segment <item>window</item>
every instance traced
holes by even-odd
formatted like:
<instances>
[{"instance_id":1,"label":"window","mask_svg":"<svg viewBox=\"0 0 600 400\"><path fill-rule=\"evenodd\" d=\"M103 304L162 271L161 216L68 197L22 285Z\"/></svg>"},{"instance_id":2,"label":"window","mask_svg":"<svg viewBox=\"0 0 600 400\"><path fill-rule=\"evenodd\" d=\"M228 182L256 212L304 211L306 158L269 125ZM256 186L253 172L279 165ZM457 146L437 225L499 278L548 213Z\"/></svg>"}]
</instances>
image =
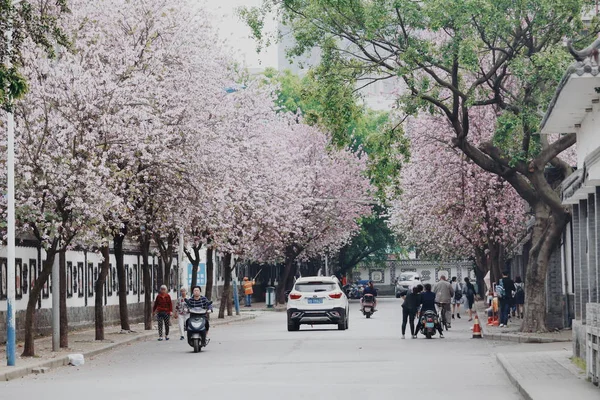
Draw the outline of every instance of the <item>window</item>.
<instances>
[{"instance_id":1,"label":"window","mask_svg":"<svg viewBox=\"0 0 600 400\"><path fill-rule=\"evenodd\" d=\"M307 293L327 292L332 291L336 288L336 283L332 282L324 282L317 281L313 282L296 283L295 290L300 292Z\"/></svg>"}]
</instances>

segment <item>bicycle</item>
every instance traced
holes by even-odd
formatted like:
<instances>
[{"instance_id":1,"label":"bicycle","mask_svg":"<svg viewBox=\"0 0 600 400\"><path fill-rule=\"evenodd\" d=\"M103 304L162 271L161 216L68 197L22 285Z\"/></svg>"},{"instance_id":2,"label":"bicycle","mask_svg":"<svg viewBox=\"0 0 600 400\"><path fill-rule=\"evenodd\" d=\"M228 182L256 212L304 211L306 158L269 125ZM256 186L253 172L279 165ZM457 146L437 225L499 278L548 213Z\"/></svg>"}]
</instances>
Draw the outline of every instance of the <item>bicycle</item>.
<instances>
[{"instance_id":1,"label":"bicycle","mask_svg":"<svg viewBox=\"0 0 600 400\"><path fill-rule=\"evenodd\" d=\"M446 305L449 309L450 305L449 303L435 303L438 308L438 315L443 328L447 331L449 330L450 325L446 318Z\"/></svg>"}]
</instances>

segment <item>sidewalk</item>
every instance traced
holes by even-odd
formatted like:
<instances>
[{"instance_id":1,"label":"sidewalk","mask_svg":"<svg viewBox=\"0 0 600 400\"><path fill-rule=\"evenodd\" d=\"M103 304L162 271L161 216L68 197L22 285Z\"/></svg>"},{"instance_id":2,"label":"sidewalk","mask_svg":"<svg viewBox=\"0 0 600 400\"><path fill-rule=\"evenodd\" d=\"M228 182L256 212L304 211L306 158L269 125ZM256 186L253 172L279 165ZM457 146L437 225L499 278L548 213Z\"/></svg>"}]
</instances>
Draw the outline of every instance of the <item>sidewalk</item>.
<instances>
[{"instance_id":1,"label":"sidewalk","mask_svg":"<svg viewBox=\"0 0 600 400\"><path fill-rule=\"evenodd\" d=\"M585 374L570 361L572 353L566 349L560 351L500 353L496 355L498 361L505 371L511 381L526 400L562 400L570 398L580 400L596 400L600 398L600 390L585 380Z\"/></svg>"},{"instance_id":2,"label":"sidewalk","mask_svg":"<svg viewBox=\"0 0 600 400\"><path fill-rule=\"evenodd\" d=\"M487 315L485 306L483 302L477 302L475 308L480 318L480 322L484 339L500 341L509 341L519 343L543 343L572 342L572 331L567 329L554 332L536 333L520 332L522 320L515 317L511 317L508 327L501 327L487 325Z\"/></svg>"},{"instance_id":3,"label":"sidewalk","mask_svg":"<svg viewBox=\"0 0 600 400\"><path fill-rule=\"evenodd\" d=\"M6 381L22 377L32 373L42 373L49 369L65 366L69 363L68 354L83 354L86 363L95 356L106 352L119 346L130 345L134 342L157 338L156 326L156 321L153 325L154 329L146 332L143 324L135 324L131 326L132 333L120 333L120 326L111 326L105 327L105 341L94 341L95 330L76 331L69 334L69 349L63 349L58 352L52 352L52 342L51 337L40 338L35 340L36 357L21 358L19 354L23 351L22 343L17 343L17 362L15 367L8 367L5 363L6 357L5 346L0 347L0 358L2 362L0 369L0 381ZM227 317L223 319L211 318L211 328L222 325L255 319L257 315L252 313L245 313L239 316ZM179 340L179 335L177 325L172 323L171 330L171 340Z\"/></svg>"},{"instance_id":4,"label":"sidewalk","mask_svg":"<svg viewBox=\"0 0 600 400\"><path fill-rule=\"evenodd\" d=\"M274 306L268 309L265 302L252 302L252 307L245 307L244 303L244 299L240 298L240 312L252 312L267 311L286 312L286 304L281 304Z\"/></svg>"}]
</instances>

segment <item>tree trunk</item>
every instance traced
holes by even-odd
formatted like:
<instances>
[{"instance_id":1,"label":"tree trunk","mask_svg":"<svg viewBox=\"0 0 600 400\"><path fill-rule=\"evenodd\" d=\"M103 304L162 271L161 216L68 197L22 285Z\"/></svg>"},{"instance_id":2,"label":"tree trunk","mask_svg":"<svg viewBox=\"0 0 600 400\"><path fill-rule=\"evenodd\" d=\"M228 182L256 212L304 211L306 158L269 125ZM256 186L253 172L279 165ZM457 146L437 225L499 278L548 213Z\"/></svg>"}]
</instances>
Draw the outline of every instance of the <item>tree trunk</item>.
<instances>
[{"instance_id":1,"label":"tree trunk","mask_svg":"<svg viewBox=\"0 0 600 400\"><path fill-rule=\"evenodd\" d=\"M142 255L142 268L143 274L144 296L144 326L145 330L152 330L152 296L151 298L152 291L151 272L149 262L150 241L145 234L142 234L140 238L141 251Z\"/></svg>"},{"instance_id":2,"label":"tree trunk","mask_svg":"<svg viewBox=\"0 0 600 400\"><path fill-rule=\"evenodd\" d=\"M280 277L278 284L276 296L276 300L277 304L285 304L286 298L285 292L288 290L289 285L290 275L293 278L295 271L294 267L294 263L297 256L297 252L293 248L291 245L286 250L285 254L285 258L284 269L283 273Z\"/></svg>"},{"instance_id":3,"label":"tree trunk","mask_svg":"<svg viewBox=\"0 0 600 400\"><path fill-rule=\"evenodd\" d=\"M94 301L95 323L95 340L105 340L104 331L104 318L103 311L104 307L103 303L104 295L104 289L110 266L109 256L110 254L108 245L101 247L101 253L104 259L95 284L95 297Z\"/></svg>"},{"instance_id":4,"label":"tree trunk","mask_svg":"<svg viewBox=\"0 0 600 400\"><path fill-rule=\"evenodd\" d=\"M124 262L123 242L127 233L127 223L124 223L119 233L113 238L114 250L116 262L116 268L118 280L118 288L120 322L122 331L129 331L131 330L128 317L127 294L127 277Z\"/></svg>"},{"instance_id":5,"label":"tree trunk","mask_svg":"<svg viewBox=\"0 0 600 400\"><path fill-rule=\"evenodd\" d=\"M210 300L212 299L212 295L214 280L214 268L213 255L214 251L211 245L207 245L207 252L206 275L206 281L205 296Z\"/></svg>"},{"instance_id":6,"label":"tree trunk","mask_svg":"<svg viewBox=\"0 0 600 400\"><path fill-rule=\"evenodd\" d=\"M66 253L64 250L59 252L59 259L60 287L60 333L60 348L68 348L68 326L67 303L67 283L66 262Z\"/></svg>"},{"instance_id":7,"label":"tree trunk","mask_svg":"<svg viewBox=\"0 0 600 400\"><path fill-rule=\"evenodd\" d=\"M191 288L197 286L197 275L200 262L200 254L201 244L192 246L193 256L186 248L184 251L188 259L192 265L191 285L190 290L191 294ZM207 295L206 297L210 299Z\"/></svg>"},{"instance_id":8,"label":"tree trunk","mask_svg":"<svg viewBox=\"0 0 600 400\"><path fill-rule=\"evenodd\" d=\"M36 308L37 303L44 285L46 284L51 273L56 253L56 242L46 251L46 258L41 271L34 284L34 286L30 291L26 312L25 327L25 338L24 349L22 355L24 357L34 357L35 353L34 332L33 328Z\"/></svg>"},{"instance_id":9,"label":"tree trunk","mask_svg":"<svg viewBox=\"0 0 600 400\"><path fill-rule=\"evenodd\" d=\"M224 283L221 301L220 304L218 318L222 320L225 316L225 309L228 308L228 315L231 315L230 310L229 304L232 292L231 291L231 274L232 270L231 263L231 253L224 253L224 258L223 262L224 266Z\"/></svg>"},{"instance_id":10,"label":"tree trunk","mask_svg":"<svg viewBox=\"0 0 600 400\"><path fill-rule=\"evenodd\" d=\"M550 257L560 242L561 235L568 221L568 214L564 213L559 215L552 212L545 204L539 204L534 208L535 214L535 222L532 235L532 247L530 251L526 276L526 295L524 315L524 320L521 328L523 332L546 332L546 282Z\"/></svg>"}]
</instances>

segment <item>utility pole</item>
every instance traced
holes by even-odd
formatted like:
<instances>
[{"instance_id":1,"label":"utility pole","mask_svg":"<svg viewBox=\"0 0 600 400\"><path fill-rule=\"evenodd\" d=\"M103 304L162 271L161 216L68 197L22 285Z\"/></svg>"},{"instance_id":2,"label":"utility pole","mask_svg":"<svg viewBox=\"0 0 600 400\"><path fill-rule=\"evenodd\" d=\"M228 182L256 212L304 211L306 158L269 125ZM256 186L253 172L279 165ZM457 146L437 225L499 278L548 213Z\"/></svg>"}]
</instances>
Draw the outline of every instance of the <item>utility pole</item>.
<instances>
[{"instance_id":1,"label":"utility pole","mask_svg":"<svg viewBox=\"0 0 600 400\"><path fill-rule=\"evenodd\" d=\"M16 322L14 305L15 301L16 288L15 269L15 243L16 239L15 234L15 198L14 194L15 190L14 179L15 174L14 165L14 132L15 126L13 110L13 102L11 97L10 88L7 88L8 97L7 112L7 278L7 313L6 317L7 335L6 350L7 362L7 366L15 366L16 360ZM12 19L9 19L9 28L6 33L7 47L7 59L6 66L8 71L13 68L11 59L13 34L12 25ZM12 2L8 1L9 12L11 12Z\"/></svg>"},{"instance_id":2,"label":"utility pole","mask_svg":"<svg viewBox=\"0 0 600 400\"><path fill-rule=\"evenodd\" d=\"M59 259L58 255L55 255L54 264L52 268L51 280L52 294L52 350L55 352L60 351L60 274Z\"/></svg>"}]
</instances>

